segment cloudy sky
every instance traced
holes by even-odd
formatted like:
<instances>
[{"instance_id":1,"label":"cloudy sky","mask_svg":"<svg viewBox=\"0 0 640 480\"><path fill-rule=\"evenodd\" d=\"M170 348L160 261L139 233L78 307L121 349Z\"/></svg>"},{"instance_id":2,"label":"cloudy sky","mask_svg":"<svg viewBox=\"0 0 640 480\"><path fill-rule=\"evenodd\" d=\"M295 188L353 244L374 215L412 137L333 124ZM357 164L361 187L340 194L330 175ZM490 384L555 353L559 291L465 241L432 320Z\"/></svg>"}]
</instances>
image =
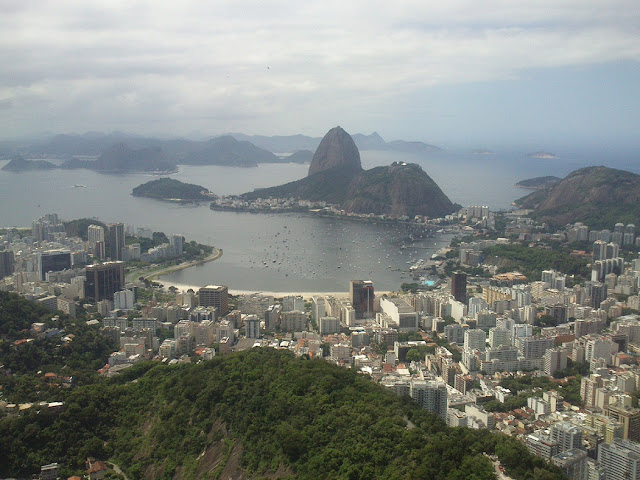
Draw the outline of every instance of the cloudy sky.
<instances>
[{"instance_id":1,"label":"cloudy sky","mask_svg":"<svg viewBox=\"0 0 640 480\"><path fill-rule=\"evenodd\" d=\"M6 138L38 132L58 133L117 130L140 134L209 135L230 132L273 135L301 133L319 136L338 123L352 133L377 131L386 139L421 140L444 145L467 144L481 146L522 143L541 146L586 142L600 145L637 143L640 130L640 2L636 0L488 0L406 1L350 0L174 1L0 0L0 137Z\"/></svg>"}]
</instances>

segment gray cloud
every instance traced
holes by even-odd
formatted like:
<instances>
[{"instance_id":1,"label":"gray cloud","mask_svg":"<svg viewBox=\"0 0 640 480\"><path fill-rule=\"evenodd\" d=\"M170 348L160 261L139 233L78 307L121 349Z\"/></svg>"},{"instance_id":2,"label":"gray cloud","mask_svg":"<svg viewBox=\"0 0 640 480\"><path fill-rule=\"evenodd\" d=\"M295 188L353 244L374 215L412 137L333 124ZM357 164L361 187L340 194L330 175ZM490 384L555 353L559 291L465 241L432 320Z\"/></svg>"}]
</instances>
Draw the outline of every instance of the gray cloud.
<instances>
[{"instance_id":1,"label":"gray cloud","mask_svg":"<svg viewBox=\"0 0 640 480\"><path fill-rule=\"evenodd\" d=\"M50 127L58 131L119 128L140 132L164 130L178 134L195 129L214 132L229 130L281 134L298 132L318 134L345 117L363 131L375 122L398 121L405 113L396 109L407 96L428 92L431 87L514 80L526 70L640 60L640 6L637 2L581 0L512 2L508 0L428 2L337 1L315 2L283 1L151 2L89 2L85 1L18 2L4 8L0 23L0 96L2 103L0 121L7 126L6 136Z\"/></svg>"}]
</instances>

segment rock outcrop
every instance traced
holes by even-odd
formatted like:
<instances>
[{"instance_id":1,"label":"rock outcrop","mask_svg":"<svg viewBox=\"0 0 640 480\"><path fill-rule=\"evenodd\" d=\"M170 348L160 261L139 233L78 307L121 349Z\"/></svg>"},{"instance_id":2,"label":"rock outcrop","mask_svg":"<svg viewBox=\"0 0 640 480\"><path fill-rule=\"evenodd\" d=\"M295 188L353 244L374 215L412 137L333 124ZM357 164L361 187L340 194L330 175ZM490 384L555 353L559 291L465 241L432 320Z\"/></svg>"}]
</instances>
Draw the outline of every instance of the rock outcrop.
<instances>
[{"instance_id":1,"label":"rock outcrop","mask_svg":"<svg viewBox=\"0 0 640 480\"><path fill-rule=\"evenodd\" d=\"M419 165L394 162L391 166L378 167L365 171L351 182L347 199L343 204L345 210L357 213L370 213L391 215L396 217L422 215L430 217L438 217L444 214L452 213L456 208L440 188Z\"/></svg>"},{"instance_id":2,"label":"rock outcrop","mask_svg":"<svg viewBox=\"0 0 640 480\"><path fill-rule=\"evenodd\" d=\"M368 213L390 215L396 217L422 215L430 217L438 217L455 212L459 207L451 202L438 186L422 169L419 165L400 162L394 162L389 166L362 170L359 153L353 139L339 126L328 132L321 142L313 158L307 177L281 186L255 190L242 196L248 200L259 198L295 198L337 205L349 212L366 214Z\"/></svg>"},{"instance_id":3,"label":"rock outcrop","mask_svg":"<svg viewBox=\"0 0 640 480\"><path fill-rule=\"evenodd\" d=\"M330 130L322 139L313 157L309 170L308 176L311 176L319 172L336 168L356 174L362 171L360 156L358 149L350 135L339 126Z\"/></svg>"}]
</instances>

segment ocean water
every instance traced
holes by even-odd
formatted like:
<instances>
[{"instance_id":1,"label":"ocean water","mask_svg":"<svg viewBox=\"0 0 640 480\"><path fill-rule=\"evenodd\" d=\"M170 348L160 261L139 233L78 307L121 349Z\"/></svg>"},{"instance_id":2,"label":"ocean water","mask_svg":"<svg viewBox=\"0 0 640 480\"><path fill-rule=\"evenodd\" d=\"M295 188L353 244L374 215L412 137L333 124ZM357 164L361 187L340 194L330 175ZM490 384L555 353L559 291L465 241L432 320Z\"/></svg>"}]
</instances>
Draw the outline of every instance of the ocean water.
<instances>
[{"instance_id":1,"label":"ocean water","mask_svg":"<svg viewBox=\"0 0 640 480\"><path fill-rule=\"evenodd\" d=\"M405 272L410 263L420 258L427 258L451 240L445 234L410 244L404 227L293 214L276 215L211 211L207 205L187 206L130 196L134 187L155 177L147 174L110 175L83 170L54 170L15 173L0 171L0 226L29 226L32 220L48 213L57 213L64 219L95 217L107 222L118 221L167 233L181 233L188 239L222 248L225 255L217 261L177 272L162 279L170 283L193 285L224 284L235 290L268 291L346 291L350 279L361 278L372 279L379 290L397 289L401 282L410 280ZM387 152L363 151L361 156L364 169L399 161L419 163L453 201L463 205L483 204L497 210L509 208L513 200L529 192L513 186L518 180L543 175L562 175L586 165L603 164L637 170L637 164L624 165L624 158L614 165L597 155L563 154L557 159L531 159L521 152L504 152L488 155L476 155L465 152L438 152L422 156ZM218 194L239 194L256 188L276 185L305 177L309 165L285 164L263 165L256 168L245 169L209 166L183 166L171 177L186 182L199 184Z\"/></svg>"}]
</instances>

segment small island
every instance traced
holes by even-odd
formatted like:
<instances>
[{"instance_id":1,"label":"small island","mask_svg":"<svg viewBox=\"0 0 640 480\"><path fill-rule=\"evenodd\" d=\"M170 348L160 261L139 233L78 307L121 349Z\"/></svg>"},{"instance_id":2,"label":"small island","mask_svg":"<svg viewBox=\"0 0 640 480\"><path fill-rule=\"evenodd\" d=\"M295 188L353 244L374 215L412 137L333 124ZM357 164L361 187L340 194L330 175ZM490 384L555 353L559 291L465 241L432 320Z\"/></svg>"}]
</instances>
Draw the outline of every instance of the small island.
<instances>
[{"instance_id":1,"label":"small island","mask_svg":"<svg viewBox=\"0 0 640 480\"><path fill-rule=\"evenodd\" d=\"M493 150L478 149L474 149L471 153L475 155L492 155L496 152L491 151Z\"/></svg>"},{"instance_id":2,"label":"small island","mask_svg":"<svg viewBox=\"0 0 640 480\"><path fill-rule=\"evenodd\" d=\"M132 194L134 196L152 198L161 200L185 202L210 201L217 197L207 189L199 185L185 183L171 178L159 178L138 186L133 189Z\"/></svg>"},{"instance_id":3,"label":"small island","mask_svg":"<svg viewBox=\"0 0 640 480\"><path fill-rule=\"evenodd\" d=\"M562 179L558 177L554 176L544 176L542 177L537 177L529 179L522 180L516 183L515 186L527 189L538 190L553 186L560 182Z\"/></svg>"},{"instance_id":4,"label":"small island","mask_svg":"<svg viewBox=\"0 0 640 480\"><path fill-rule=\"evenodd\" d=\"M1 169L1 170L18 172L22 171L43 170L48 170L57 168L58 167L54 164L45 160L28 160L23 157L19 155L14 158Z\"/></svg>"},{"instance_id":5,"label":"small island","mask_svg":"<svg viewBox=\"0 0 640 480\"><path fill-rule=\"evenodd\" d=\"M557 157L558 156L553 153L541 151L538 151L530 153L527 156L531 158L542 159L556 159Z\"/></svg>"}]
</instances>

